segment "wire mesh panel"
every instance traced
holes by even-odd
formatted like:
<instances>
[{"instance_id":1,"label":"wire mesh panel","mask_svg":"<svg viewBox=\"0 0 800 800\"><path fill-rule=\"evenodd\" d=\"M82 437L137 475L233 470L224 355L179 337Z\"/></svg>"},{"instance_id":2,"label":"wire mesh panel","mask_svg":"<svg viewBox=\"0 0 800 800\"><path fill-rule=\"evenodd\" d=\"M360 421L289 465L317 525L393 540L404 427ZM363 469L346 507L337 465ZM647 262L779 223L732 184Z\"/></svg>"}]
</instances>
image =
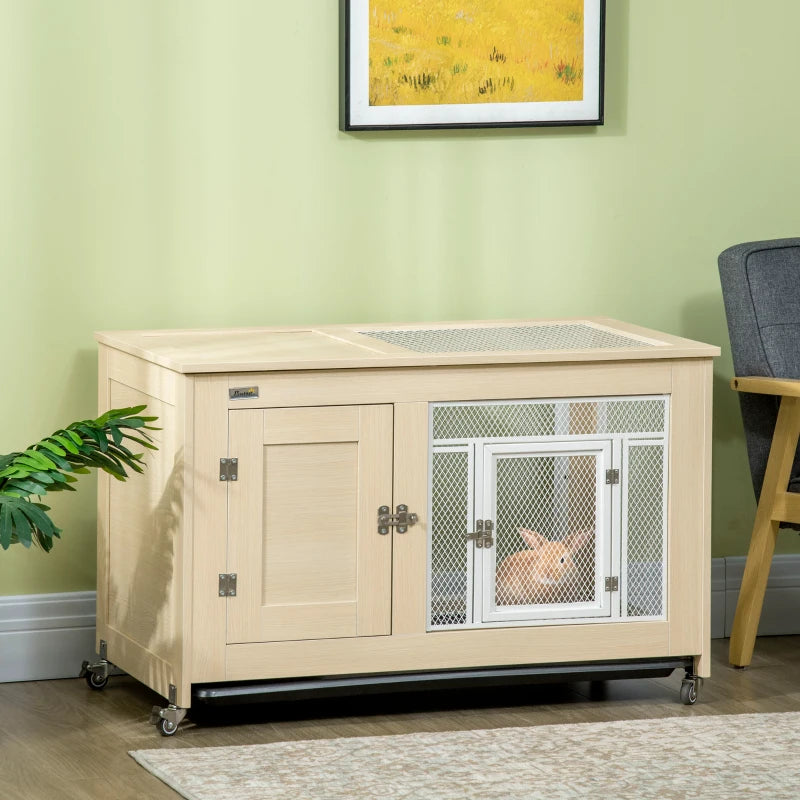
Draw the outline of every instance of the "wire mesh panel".
<instances>
[{"instance_id":1,"label":"wire mesh panel","mask_svg":"<svg viewBox=\"0 0 800 800\"><path fill-rule=\"evenodd\" d=\"M585 603L594 602L596 585L595 564L597 455L563 455L529 456L497 459L496 475L495 603L496 607Z\"/></svg>"},{"instance_id":2,"label":"wire mesh panel","mask_svg":"<svg viewBox=\"0 0 800 800\"><path fill-rule=\"evenodd\" d=\"M497 438L555 436L581 436L603 434L661 433L665 431L667 406L665 397L629 399L526 401L462 404L436 404L433 408L433 441L464 441L476 438Z\"/></svg>"},{"instance_id":3,"label":"wire mesh panel","mask_svg":"<svg viewBox=\"0 0 800 800\"><path fill-rule=\"evenodd\" d=\"M626 573L626 606L623 613L629 617L662 617L664 613L664 598L666 555L665 482L665 449L663 443L630 443L627 449L626 486L625 506L626 552L623 557Z\"/></svg>"},{"instance_id":4,"label":"wire mesh panel","mask_svg":"<svg viewBox=\"0 0 800 800\"><path fill-rule=\"evenodd\" d=\"M431 583L430 610L430 622L432 627L464 624L468 622L469 602L468 576L471 571L468 561L471 556L471 549L465 536L469 529L471 484L469 450L457 450L434 451L432 455L432 475L430 565Z\"/></svg>"},{"instance_id":5,"label":"wire mesh panel","mask_svg":"<svg viewBox=\"0 0 800 800\"><path fill-rule=\"evenodd\" d=\"M550 624L588 619L638 620L666 617L666 517L668 396L656 396L437 403L431 405L431 538L429 546L429 627L434 628L507 624Z\"/></svg>"},{"instance_id":6,"label":"wire mesh panel","mask_svg":"<svg viewBox=\"0 0 800 800\"><path fill-rule=\"evenodd\" d=\"M411 330L383 330L359 331L360 335L368 336L415 352L424 353L498 351L537 351L605 349L652 348L654 344L645 340L623 335L584 323L552 324Z\"/></svg>"}]
</instances>

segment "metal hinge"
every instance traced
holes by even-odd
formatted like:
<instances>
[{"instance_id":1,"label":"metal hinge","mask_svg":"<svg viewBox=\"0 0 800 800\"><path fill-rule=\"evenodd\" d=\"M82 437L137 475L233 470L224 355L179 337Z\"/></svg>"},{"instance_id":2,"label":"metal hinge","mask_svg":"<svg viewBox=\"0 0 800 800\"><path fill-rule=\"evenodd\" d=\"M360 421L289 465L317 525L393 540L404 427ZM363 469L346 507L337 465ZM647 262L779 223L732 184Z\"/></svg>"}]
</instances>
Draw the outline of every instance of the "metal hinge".
<instances>
[{"instance_id":1,"label":"metal hinge","mask_svg":"<svg viewBox=\"0 0 800 800\"><path fill-rule=\"evenodd\" d=\"M606 474L605 483L608 485L615 485L619 484L620 480L620 469L607 469Z\"/></svg>"},{"instance_id":2,"label":"metal hinge","mask_svg":"<svg viewBox=\"0 0 800 800\"><path fill-rule=\"evenodd\" d=\"M238 458L221 458L219 462L219 481L238 481Z\"/></svg>"},{"instance_id":3,"label":"metal hinge","mask_svg":"<svg viewBox=\"0 0 800 800\"><path fill-rule=\"evenodd\" d=\"M381 506L378 510L378 533L382 535L388 534L391 526L395 526L397 533L405 533L409 527L417 523L418 517L417 513L409 512L407 505L401 504L396 507L396 513L392 514L389 506Z\"/></svg>"},{"instance_id":4,"label":"metal hinge","mask_svg":"<svg viewBox=\"0 0 800 800\"><path fill-rule=\"evenodd\" d=\"M219 574L219 585L218 592L220 597L235 597L237 593L237 573L231 573L229 574Z\"/></svg>"},{"instance_id":5,"label":"metal hinge","mask_svg":"<svg viewBox=\"0 0 800 800\"><path fill-rule=\"evenodd\" d=\"M619 591L619 580L617 576L605 578L605 591L610 592Z\"/></svg>"},{"instance_id":6,"label":"metal hinge","mask_svg":"<svg viewBox=\"0 0 800 800\"><path fill-rule=\"evenodd\" d=\"M494 540L492 534L494 526L492 520L476 520L475 524L476 530L473 532L465 534L466 540L471 540L475 542L475 546L479 549L492 547Z\"/></svg>"}]
</instances>

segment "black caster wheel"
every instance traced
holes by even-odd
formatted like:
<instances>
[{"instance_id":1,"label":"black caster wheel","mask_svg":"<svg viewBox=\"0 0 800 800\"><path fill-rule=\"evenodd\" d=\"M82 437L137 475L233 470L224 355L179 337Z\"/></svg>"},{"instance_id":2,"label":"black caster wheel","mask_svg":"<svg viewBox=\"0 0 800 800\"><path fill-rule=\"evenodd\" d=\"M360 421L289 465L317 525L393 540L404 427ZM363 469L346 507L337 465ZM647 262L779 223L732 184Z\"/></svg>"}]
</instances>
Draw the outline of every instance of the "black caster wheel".
<instances>
[{"instance_id":1,"label":"black caster wheel","mask_svg":"<svg viewBox=\"0 0 800 800\"><path fill-rule=\"evenodd\" d=\"M684 679L681 686L680 695L681 702L686 705L694 705L697 700L697 684L695 680L689 679Z\"/></svg>"},{"instance_id":2,"label":"black caster wheel","mask_svg":"<svg viewBox=\"0 0 800 800\"><path fill-rule=\"evenodd\" d=\"M157 727L162 736L171 736L176 734L179 725L166 719L162 718L157 723Z\"/></svg>"},{"instance_id":3,"label":"black caster wheel","mask_svg":"<svg viewBox=\"0 0 800 800\"><path fill-rule=\"evenodd\" d=\"M105 688L108 682L108 676L99 675L93 672L86 672L84 678L88 687L94 690L99 691Z\"/></svg>"}]
</instances>

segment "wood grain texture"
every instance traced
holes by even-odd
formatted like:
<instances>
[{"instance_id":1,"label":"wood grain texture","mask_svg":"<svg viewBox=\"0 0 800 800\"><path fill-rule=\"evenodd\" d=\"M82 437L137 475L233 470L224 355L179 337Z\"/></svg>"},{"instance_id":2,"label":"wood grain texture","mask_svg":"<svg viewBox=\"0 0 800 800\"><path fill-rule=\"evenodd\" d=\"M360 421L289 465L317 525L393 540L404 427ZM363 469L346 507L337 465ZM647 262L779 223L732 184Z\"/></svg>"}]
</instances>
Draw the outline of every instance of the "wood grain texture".
<instances>
[{"instance_id":1,"label":"wood grain texture","mask_svg":"<svg viewBox=\"0 0 800 800\"><path fill-rule=\"evenodd\" d=\"M730 384L732 389L742 392L800 397L800 380L754 376L733 377Z\"/></svg>"},{"instance_id":2,"label":"wood grain texture","mask_svg":"<svg viewBox=\"0 0 800 800\"><path fill-rule=\"evenodd\" d=\"M228 599L228 643L255 642L386 634L390 632L391 585L391 539L377 533L377 508L391 501L391 473L392 411L390 405L269 410L239 410L230 413L231 450L239 454L239 480L229 486L229 570L239 576L238 596Z\"/></svg>"},{"instance_id":3,"label":"wood grain texture","mask_svg":"<svg viewBox=\"0 0 800 800\"><path fill-rule=\"evenodd\" d=\"M395 504L406 504L410 511L418 514L418 522L405 533L394 532L393 578L392 589L392 631L393 635L410 634L424 634L426 626L427 568L429 525L428 514L429 428L428 403L400 403L395 406L394 491Z\"/></svg>"},{"instance_id":4,"label":"wood grain texture","mask_svg":"<svg viewBox=\"0 0 800 800\"><path fill-rule=\"evenodd\" d=\"M358 603L356 628L359 637L391 634L393 534L382 535L377 532L377 508L386 505L393 509L392 494L393 465L391 456L394 436L394 411L391 404L359 407L358 500L358 547L357 570Z\"/></svg>"},{"instance_id":5,"label":"wood grain texture","mask_svg":"<svg viewBox=\"0 0 800 800\"><path fill-rule=\"evenodd\" d=\"M187 625L191 599L184 586L187 558L191 546L184 516L185 446L187 431L185 397L188 378L115 351L105 350L101 355L100 404L106 408L147 405L147 413L158 417L159 430L152 433L159 450L145 452L145 472L126 483L102 480L99 491L98 554L101 565L98 575L100 606L98 638L107 641L109 660L153 683L149 684L167 697L170 683L178 687L181 698L189 701L190 681L186 670L191 626Z\"/></svg>"},{"instance_id":6,"label":"wood grain texture","mask_svg":"<svg viewBox=\"0 0 800 800\"><path fill-rule=\"evenodd\" d=\"M607 318L588 318L572 320L511 320L382 324L285 328L149 331L106 331L95 334L98 341L124 352L182 373L242 372L293 369L355 368L369 366L389 367L424 365L615 361L713 356L719 354L719 349L705 344L641 328ZM475 328L533 325L557 326L576 323L628 338L632 342L629 347L540 350L419 353L396 348L392 350L376 345L374 338L360 335L358 331Z\"/></svg>"},{"instance_id":7,"label":"wood grain texture","mask_svg":"<svg viewBox=\"0 0 800 800\"><path fill-rule=\"evenodd\" d=\"M359 408L355 406L348 408L340 408L325 406L313 408L290 408L270 409L264 413L264 422L263 443L267 445L312 443L321 442L356 442L359 438Z\"/></svg>"},{"instance_id":8,"label":"wood grain texture","mask_svg":"<svg viewBox=\"0 0 800 800\"><path fill-rule=\"evenodd\" d=\"M664 622L575 625L442 631L383 637L351 638L308 641L228 645L227 680L244 680L293 676L443 669L515 664L534 664L600 660L663 657L669 655L669 624Z\"/></svg>"},{"instance_id":9,"label":"wood grain texture","mask_svg":"<svg viewBox=\"0 0 800 800\"><path fill-rule=\"evenodd\" d=\"M166 680L179 683L179 704L188 704L189 684L230 679L462 666L667 655L696 656L699 674L708 674L709 596L710 387L713 347L602 318L581 321L601 331L626 335L634 342L629 349L419 354L358 334L358 330L436 328L436 324L307 327L224 331L152 331L98 335L101 343L101 403L110 403L109 387L127 386L118 401L152 396L167 422L174 496L164 504L144 481L129 496L100 483L115 499L99 506L101 576L121 586L99 592L99 628L127 654L132 672L162 692ZM529 398L612 397L673 393L670 477L668 621L425 633L427 581L428 410L430 402ZM142 559L136 536L126 534L116 550L107 546L115 531L135 530L139 517L182 504L182 512L160 515L177 525L171 552ZM420 518L406 533L381 536L376 531L377 507L406 503ZM222 572L237 572L240 590L236 598L219 598L216 581ZM219 481L219 458L239 458L240 481ZM255 386L259 397L231 401L227 390L236 386ZM443 328L508 326L526 321L443 323ZM151 477L164 485L166 462L159 462ZM168 603L157 589L168 582Z\"/></svg>"},{"instance_id":10,"label":"wood grain texture","mask_svg":"<svg viewBox=\"0 0 800 800\"><path fill-rule=\"evenodd\" d=\"M150 706L161 701L156 694L129 677L112 677L104 692L91 692L81 679L0 684L0 706L3 710L2 749L3 800L139 800L176 800L175 792L139 766L127 753L131 749L225 746L350 736L363 736L653 718L800 711L800 637L761 637L750 670L734 670L727 665L727 639L712 642L713 677L703 683L696 706L683 706L677 701L682 670L667 678L572 683L502 689L473 689L467 692L433 692L420 695L390 697L372 696L343 700L246 709L228 716L226 725L184 723L176 737L162 738L147 722ZM47 749L46 769L42 769L38 754L45 745Z\"/></svg>"},{"instance_id":11,"label":"wood grain texture","mask_svg":"<svg viewBox=\"0 0 800 800\"><path fill-rule=\"evenodd\" d=\"M192 379L194 387L193 482L192 502L194 515L193 528L193 560L190 568L193 576L192 619L192 662L191 673L193 682L223 681L225 668L226 604L218 595L218 575L227 571L227 526L228 484L219 480L219 459L229 454L228 438L227 381L221 376L199 376Z\"/></svg>"},{"instance_id":12,"label":"wood grain texture","mask_svg":"<svg viewBox=\"0 0 800 800\"><path fill-rule=\"evenodd\" d=\"M231 385L251 385L259 388L259 399L229 401L230 409L302 406L338 405L554 397L590 397L670 393L672 384L671 361L654 363L647 362L584 364L578 369L573 365L507 365L463 366L285 372L269 374L235 375L230 378Z\"/></svg>"},{"instance_id":13,"label":"wood grain texture","mask_svg":"<svg viewBox=\"0 0 800 800\"><path fill-rule=\"evenodd\" d=\"M707 361L678 362L674 367L671 403L668 511L668 616L670 627L670 654L703 656L708 646L707 634L710 628L706 618L709 608L706 596L710 597L710 515L708 492L711 427L709 394L711 377Z\"/></svg>"}]
</instances>

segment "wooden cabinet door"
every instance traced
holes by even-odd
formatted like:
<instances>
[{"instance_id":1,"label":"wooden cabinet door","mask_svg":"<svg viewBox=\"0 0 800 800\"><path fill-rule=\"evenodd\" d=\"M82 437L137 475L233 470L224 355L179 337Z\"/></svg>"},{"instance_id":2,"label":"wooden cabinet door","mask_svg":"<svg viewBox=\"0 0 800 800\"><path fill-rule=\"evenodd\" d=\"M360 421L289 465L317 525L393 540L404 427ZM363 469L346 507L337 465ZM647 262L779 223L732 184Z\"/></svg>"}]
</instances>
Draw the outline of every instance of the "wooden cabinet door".
<instances>
[{"instance_id":1,"label":"wooden cabinet door","mask_svg":"<svg viewBox=\"0 0 800 800\"><path fill-rule=\"evenodd\" d=\"M392 464L393 414L392 405L375 405L230 411L229 454L238 459L238 480L229 484L228 531L228 571L237 574L237 596L228 599L227 642L234 643L382 635L391 633L391 606L392 536L377 533L377 510L382 505L392 506Z\"/></svg>"}]
</instances>

